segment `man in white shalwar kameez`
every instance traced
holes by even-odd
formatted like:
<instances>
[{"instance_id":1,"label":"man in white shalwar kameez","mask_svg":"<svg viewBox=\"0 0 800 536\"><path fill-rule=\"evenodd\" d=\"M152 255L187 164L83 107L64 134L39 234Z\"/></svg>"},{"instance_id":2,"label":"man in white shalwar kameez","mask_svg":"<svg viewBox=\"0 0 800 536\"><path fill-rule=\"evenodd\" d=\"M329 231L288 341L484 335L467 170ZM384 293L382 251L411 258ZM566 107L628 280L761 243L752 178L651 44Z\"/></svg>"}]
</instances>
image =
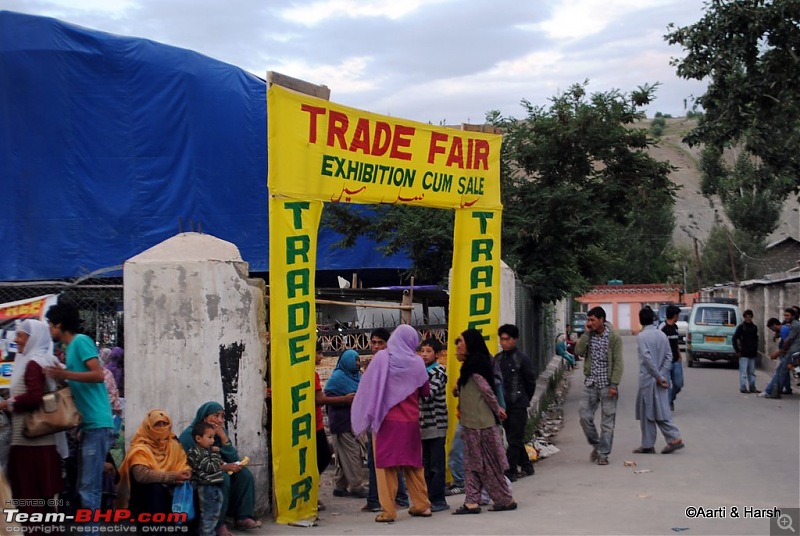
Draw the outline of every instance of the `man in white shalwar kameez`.
<instances>
[{"instance_id":1,"label":"man in white shalwar kameez","mask_svg":"<svg viewBox=\"0 0 800 536\"><path fill-rule=\"evenodd\" d=\"M668 445L660 452L667 454L684 447L679 430L673 423L669 403L670 372L672 365L672 355L667 336L653 325L654 315L652 309L642 309L639 313L639 319L643 329L637 336L639 364L639 387L636 399L636 419L640 421L642 437L641 446L632 452L650 454L654 453L658 427L664 436Z\"/></svg>"}]
</instances>

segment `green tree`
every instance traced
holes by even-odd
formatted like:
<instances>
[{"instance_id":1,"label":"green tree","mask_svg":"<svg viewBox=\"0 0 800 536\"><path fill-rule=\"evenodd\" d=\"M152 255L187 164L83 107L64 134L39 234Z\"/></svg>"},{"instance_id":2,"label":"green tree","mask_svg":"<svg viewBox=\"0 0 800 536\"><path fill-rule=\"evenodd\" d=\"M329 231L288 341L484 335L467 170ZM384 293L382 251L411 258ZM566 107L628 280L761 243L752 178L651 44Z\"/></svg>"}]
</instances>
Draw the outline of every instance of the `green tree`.
<instances>
[{"instance_id":1,"label":"green tree","mask_svg":"<svg viewBox=\"0 0 800 536\"><path fill-rule=\"evenodd\" d=\"M717 221L710 231L701 251L702 281L703 286L737 280L742 280L752 276L751 263L763 255L764 249L764 242L756 239L750 235L741 231L731 229Z\"/></svg>"},{"instance_id":2,"label":"green tree","mask_svg":"<svg viewBox=\"0 0 800 536\"><path fill-rule=\"evenodd\" d=\"M670 165L653 159L645 151L652 142L645 129L631 126L636 121L645 117L640 109L652 100L656 86L643 86L629 94L611 91L587 95L585 83L575 85L552 99L550 106L534 106L523 100L527 115L523 120L503 119L497 123L506 132L502 163L504 218L503 250L505 259L523 281L533 287L538 297L546 301L587 290L590 286L613 278L645 283L663 280L664 254L671 239L675 185L669 180Z\"/></svg>"},{"instance_id":3,"label":"green tree","mask_svg":"<svg viewBox=\"0 0 800 536\"><path fill-rule=\"evenodd\" d=\"M676 27L671 24L665 39L671 44L681 45L686 53L686 57L673 59L678 75L686 79L708 80L707 90L696 102L703 110L696 127L685 139L691 145L704 144L720 157L725 148L743 146L750 155L758 160L764 177L774 184L773 190L784 195L800 187L800 57L800 3L796 0L708 0L702 20L688 27Z\"/></svg>"},{"instance_id":4,"label":"green tree","mask_svg":"<svg viewBox=\"0 0 800 536\"><path fill-rule=\"evenodd\" d=\"M740 152L732 167L725 164L718 150L708 146L701 153L700 169L702 174L701 191L706 196L718 194L722 202L726 215L736 229L754 238L757 242L761 242L778 227L782 207L785 196L785 189L773 181L772 177L765 167L759 164L745 151Z\"/></svg>"}]
</instances>

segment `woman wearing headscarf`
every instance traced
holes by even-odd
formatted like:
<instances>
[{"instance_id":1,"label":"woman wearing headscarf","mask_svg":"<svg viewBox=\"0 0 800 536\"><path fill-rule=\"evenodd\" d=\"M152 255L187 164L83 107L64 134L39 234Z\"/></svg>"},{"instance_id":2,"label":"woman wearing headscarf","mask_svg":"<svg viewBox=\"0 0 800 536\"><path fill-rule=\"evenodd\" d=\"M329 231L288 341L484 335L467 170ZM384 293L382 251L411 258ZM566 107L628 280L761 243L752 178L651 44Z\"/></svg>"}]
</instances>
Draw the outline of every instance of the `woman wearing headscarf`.
<instances>
[{"instance_id":1,"label":"woman wearing headscarf","mask_svg":"<svg viewBox=\"0 0 800 536\"><path fill-rule=\"evenodd\" d=\"M556 349L556 353L565 361L567 365L570 369L574 368L575 364L575 356L569 352L567 346L566 337L564 333L557 335Z\"/></svg>"},{"instance_id":2,"label":"woman wearing headscarf","mask_svg":"<svg viewBox=\"0 0 800 536\"><path fill-rule=\"evenodd\" d=\"M46 501L64 490L61 475L61 461L59 453L66 454L66 439L63 432L32 438L23 435L25 414L40 408L44 394L55 389L55 381L45 376L43 371L45 367L60 366L57 359L50 351L50 334L48 326L39 320L27 319L18 324L16 339L18 350L14 364L10 385L10 398L0 402L0 409L12 412L12 435L8 463L8 477L14 499L20 500L19 511L27 513L43 513L55 511ZM40 523L34 526L41 528Z\"/></svg>"},{"instance_id":3,"label":"woman wearing headscarf","mask_svg":"<svg viewBox=\"0 0 800 536\"><path fill-rule=\"evenodd\" d=\"M148 412L132 439L130 447L119 470L120 481L116 503L116 508L129 508L133 516L142 513L170 513L172 509L172 495L175 486L191 478L191 471L184 451L173 432L171 420L167 413L159 409L155 409Z\"/></svg>"},{"instance_id":4,"label":"woman wearing headscarf","mask_svg":"<svg viewBox=\"0 0 800 536\"><path fill-rule=\"evenodd\" d=\"M422 460L421 435L419 424L419 396L429 396L428 374L423 361L415 352L419 342L419 335L413 327L406 325L398 326L387 342L387 349L379 351L373 358L362 378L352 406L351 421L354 433L358 435L369 430L373 435L373 444L379 499L383 511L375 518L376 522L393 522L397 516L395 500L398 483L398 473L402 471L413 504L408 513L414 516L430 517L431 513Z\"/></svg>"},{"instance_id":5,"label":"woman wearing headscarf","mask_svg":"<svg viewBox=\"0 0 800 536\"><path fill-rule=\"evenodd\" d=\"M499 403L494 391L495 379L491 356L481 333L476 329L468 329L456 340L457 358L462 364L459 379L453 393L459 397L459 412L462 439L464 443L465 501L453 514L476 514L482 512L479 504L482 487L486 489L494 504L490 507L491 511L513 510L517 507L504 474L509 467L498 422L506 418L506 413Z\"/></svg>"},{"instance_id":6,"label":"woman wearing headscarf","mask_svg":"<svg viewBox=\"0 0 800 536\"><path fill-rule=\"evenodd\" d=\"M351 420L351 403L341 404L327 404L328 423L336 458L336 468L333 495L339 497L347 496L365 498L368 493L363 484L363 470L362 443L352 431ZM355 350L349 349L342 353L323 390L326 397L337 397L356 393L358 388L361 377L359 366L359 355Z\"/></svg>"},{"instance_id":7,"label":"woman wearing headscarf","mask_svg":"<svg viewBox=\"0 0 800 536\"><path fill-rule=\"evenodd\" d=\"M224 425L225 413L223 406L216 402L211 401L200 406L192 422L179 436L180 443L187 452L194 446L195 442L192 431L197 423L204 421L214 426L215 436L214 446L220 449L220 454L224 462L221 467L224 479L223 488L223 502L217 532L219 536L224 536L229 534L224 522L226 516L235 518L235 528L242 530L254 529L261 527L261 522L253 518L255 494L254 477L249 470L236 462L240 461L240 457L229 437L228 432ZM232 475L227 474L232 471Z\"/></svg>"},{"instance_id":8,"label":"woman wearing headscarf","mask_svg":"<svg viewBox=\"0 0 800 536\"><path fill-rule=\"evenodd\" d=\"M124 398L125 394L124 385L124 350L120 347L113 347L111 350L107 367L114 377L119 394L119 396Z\"/></svg>"},{"instance_id":9,"label":"woman wearing headscarf","mask_svg":"<svg viewBox=\"0 0 800 536\"><path fill-rule=\"evenodd\" d=\"M114 375L109 368L110 360L112 353L111 349L107 348L102 348L99 353L100 361L103 367L104 379L104 383L109 397L109 401L111 406L114 423L114 434L118 434L121 428L122 412L122 404L120 400L119 392Z\"/></svg>"}]
</instances>

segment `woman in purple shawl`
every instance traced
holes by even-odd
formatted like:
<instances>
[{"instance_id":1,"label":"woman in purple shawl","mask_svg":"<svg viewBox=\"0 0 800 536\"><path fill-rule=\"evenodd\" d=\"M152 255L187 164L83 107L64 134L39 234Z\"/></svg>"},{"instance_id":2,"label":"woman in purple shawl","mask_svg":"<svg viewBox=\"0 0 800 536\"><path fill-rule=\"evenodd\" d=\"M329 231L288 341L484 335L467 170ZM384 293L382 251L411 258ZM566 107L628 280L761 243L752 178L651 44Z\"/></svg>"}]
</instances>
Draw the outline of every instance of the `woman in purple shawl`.
<instances>
[{"instance_id":1,"label":"woman in purple shawl","mask_svg":"<svg viewBox=\"0 0 800 536\"><path fill-rule=\"evenodd\" d=\"M124 397L124 350L118 346L111 349L111 353L108 364L106 368L111 372L114 377L120 397Z\"/></svg>"},{"instance_id":2,"label":"woman in purple shawl","mask_svg":"<svg viewBox=\"0 0 800 536\"><path fill-rule=\"evenodd\" d=\"M387 342L387 349L377 353L363 375L351 408L351 421L353 433L357 435L367 431L373 433L373 443L379 499L383 511L376 518L376 522L393 522L397 515L395 499L398 485L398 472L403 471L412 503L409 514L413 516L430 517L431 513L422 460L421 437L419 422L419 396L429 396L428 375L423 361L415 352L419 342L419 335L413 327L406 325L398 326Z\"/></svg>"}]
</instances>

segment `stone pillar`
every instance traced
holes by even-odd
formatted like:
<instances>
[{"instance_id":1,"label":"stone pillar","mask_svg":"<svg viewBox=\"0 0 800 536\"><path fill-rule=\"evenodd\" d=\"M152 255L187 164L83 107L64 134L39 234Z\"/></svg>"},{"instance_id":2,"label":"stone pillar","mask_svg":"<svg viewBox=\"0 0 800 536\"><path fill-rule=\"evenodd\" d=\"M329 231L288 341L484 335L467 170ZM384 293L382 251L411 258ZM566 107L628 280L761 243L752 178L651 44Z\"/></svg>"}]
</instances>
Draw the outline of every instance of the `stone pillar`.
<instances>
[{"instance_id":1,"label":"stone pillar","mask_svg":"<svg viewBox=\"0 0 800 536\"><path fill-rule=\"evenodd\" d=\"M183 233L169 239L128 260L124 266L124 278L126 410L126 441L127 445L148 411L155 408L163 409L171 416L176 436L190 424L198 407L208 401L217 401L225 407L228 431L240 455L250 457L249 469L253 472L256 483L256 507L258 514L269 510L270 471L268 465L269 442L266 425L265 394L267 367L267 348L265 284L262 279L248 279L248 265L242 259L236 246L212 236L198 233Z\"/></svg>"}]
</instances>

